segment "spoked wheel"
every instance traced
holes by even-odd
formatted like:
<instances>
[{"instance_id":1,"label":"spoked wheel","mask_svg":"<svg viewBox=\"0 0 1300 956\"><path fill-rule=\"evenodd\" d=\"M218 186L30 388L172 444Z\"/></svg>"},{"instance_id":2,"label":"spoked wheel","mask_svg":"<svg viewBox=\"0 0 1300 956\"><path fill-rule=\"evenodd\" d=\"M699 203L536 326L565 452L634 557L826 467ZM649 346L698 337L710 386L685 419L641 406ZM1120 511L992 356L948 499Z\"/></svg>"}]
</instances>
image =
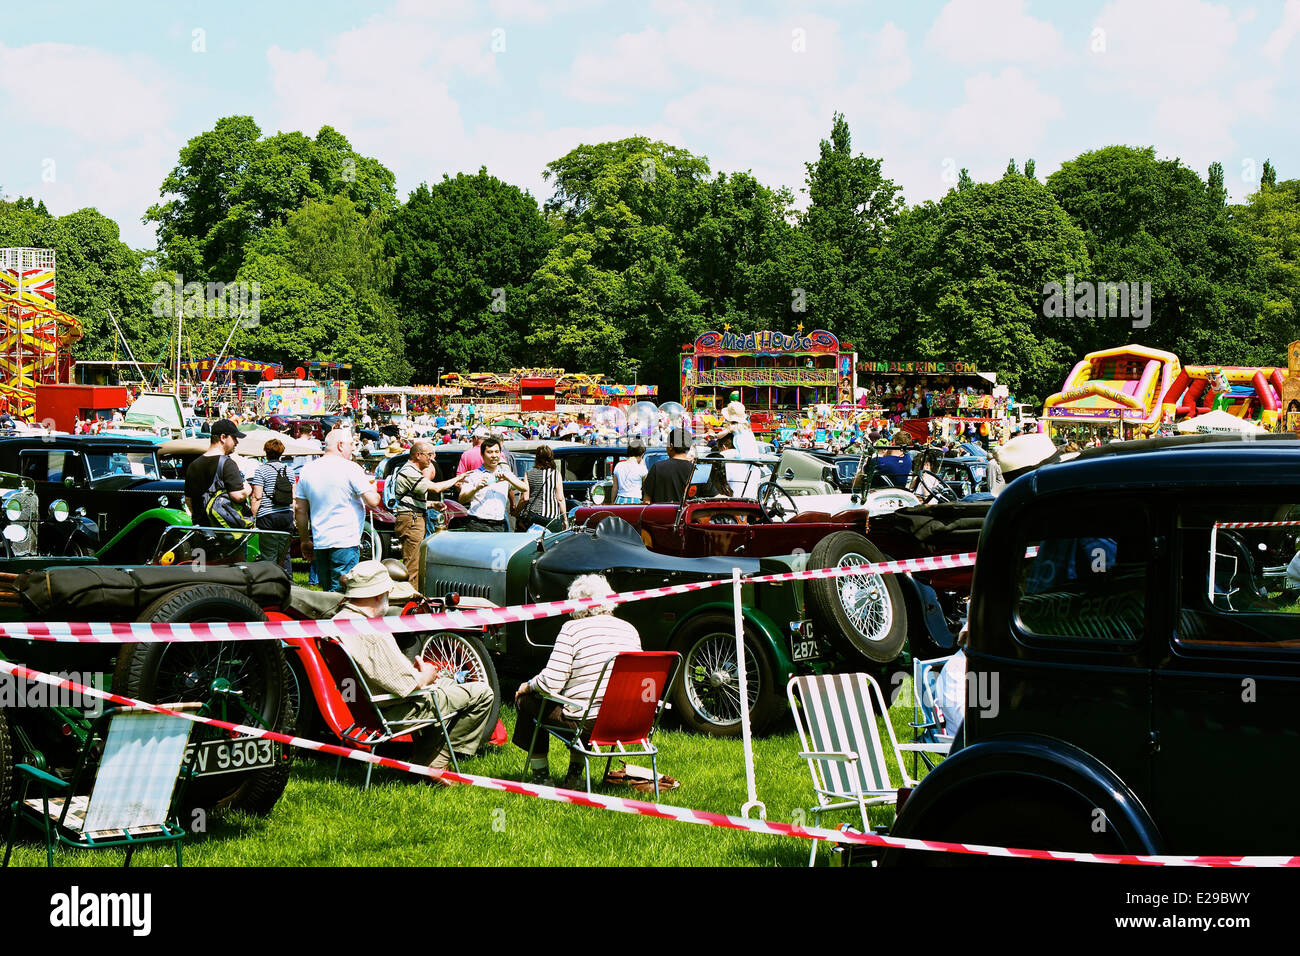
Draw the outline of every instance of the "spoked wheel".
<instances>
[{"instance_id":1,"label":"spoked wheel","mask_svg":"<svg viewBox=\"0 0 1300 956\"><path fill-rule=\"evenodd\" d=\"M844 651L858 654L878 663L888 663L897 658L905 646L907 632L906 611L901 587L893 574L856 574L811 580L807 587L809 608L822 634ZM810 555L809 566L820 568L853 567L877 563L887 559L865 536L844 530L830 535L818 542Z\"/></svg>"},{"instance_id":2,"label":"spoked wheel","mask_svg":"<svg viewBox=\"0 0 1300 956\"><path fill-rule=\"evenodd\" d=\"M732 737L741 735L741 700L733 619L726 614L705 615L675 643L684 660L671 690L674 707L686 728L713 736ZM775 670L767 650L746 628L745 647L747 693L752 729L756 732L763 730L779 712L780 701L775 684Z\"/></svg>"},{"instance_id":3,"label":"spoked wheel","mask_svg":"<svg viewBox=\"0 0 1300 956\"><path fill-rule=\"evenodd\" d=\"M444 631L432 634L425 640L419 655L420 659L433 663L440 675L454 679L457 672L465 672L465 682L485 682L491 687L493 698L492 710L485 724L479 747L485 746L493 734L499 717L501 694L497 672L485 645L477 635L467 632Z\"/></svg>"}]
</instances>

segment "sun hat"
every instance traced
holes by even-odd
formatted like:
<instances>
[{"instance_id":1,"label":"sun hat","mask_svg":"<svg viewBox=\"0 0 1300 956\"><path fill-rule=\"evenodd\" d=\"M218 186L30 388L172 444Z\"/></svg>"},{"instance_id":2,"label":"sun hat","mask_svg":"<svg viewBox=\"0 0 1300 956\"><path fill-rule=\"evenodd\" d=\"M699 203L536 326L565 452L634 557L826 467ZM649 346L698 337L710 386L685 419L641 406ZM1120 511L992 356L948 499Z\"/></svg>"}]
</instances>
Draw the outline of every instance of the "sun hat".
<instances>
[{"instance_id":1,"label":"sun hat","mask_svg":"<svg viewBox=\"0 0 1300 956\"><path fill-rule=\"evenodd\" d=\"M380 560L361 561L341 579L345 597L349 599L361 599L374 597L394 591L396 585Z\"/></svg>"},{"instance_id":2,"label":"sun hat","mask_svg":"<svg viewBox=\"0 0 1300 956\"><path fill-rule=\"evenodd\" d=\"M1005 480L1009 482L1019 475L1041 464L1056 453L1057 449L1049 435L1034 433L1021 435L1011 439L997 450L995 457Z\"/></svg>"},{"instance_id":3,"label":"sun hat","mask_svg":"<svg viewBox=\"0 0 1300 956\"><path fill-rule=\"evenodd\" d=\"M724 421L736 425L744 425L747 421L747 414L744 405L738 401L732 401L721 411L721 416Z\"/></svg>"}]
</instances>

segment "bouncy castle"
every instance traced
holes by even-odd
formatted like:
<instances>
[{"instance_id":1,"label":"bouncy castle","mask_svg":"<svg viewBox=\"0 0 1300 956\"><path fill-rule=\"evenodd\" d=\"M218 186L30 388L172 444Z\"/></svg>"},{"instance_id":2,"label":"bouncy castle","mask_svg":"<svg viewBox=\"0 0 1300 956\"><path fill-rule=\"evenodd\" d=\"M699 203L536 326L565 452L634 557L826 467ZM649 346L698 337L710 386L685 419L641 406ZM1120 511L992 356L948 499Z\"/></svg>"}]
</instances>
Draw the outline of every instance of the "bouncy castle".
<instances>
[{"instance_id":1,"label":"bouncy castle","mask_svg":"<svg viewBox=\"0 0 1300 956\"><path fill-rule=\"evenodd\" d=\"M1251 421L1270 432L1277 429L1287 370L1273 367L1198 366L1184 366L1164 395L1162 402L1166 418L1170 420L1189 418L1215 410L1223 410L1241 419Z\"/></svg>"},{"instance_id":2,"label":"bouncy castle","mask_svg":"<svg viewBox=\"0 0 1300 956\"><path fill-rule=\"evenodd\" d=\"M1120 437L1131 437L1134 431L1153 432L1165 414L1161 401L1181 374L1179 359L1172 353L1137 345L1127 345L1090 353L1077 363L1067 377L1062 390L1048 397L1044 405L1044 417L1049 429L1065 426L1112 426Z\"/></svg>"}]
</instances>

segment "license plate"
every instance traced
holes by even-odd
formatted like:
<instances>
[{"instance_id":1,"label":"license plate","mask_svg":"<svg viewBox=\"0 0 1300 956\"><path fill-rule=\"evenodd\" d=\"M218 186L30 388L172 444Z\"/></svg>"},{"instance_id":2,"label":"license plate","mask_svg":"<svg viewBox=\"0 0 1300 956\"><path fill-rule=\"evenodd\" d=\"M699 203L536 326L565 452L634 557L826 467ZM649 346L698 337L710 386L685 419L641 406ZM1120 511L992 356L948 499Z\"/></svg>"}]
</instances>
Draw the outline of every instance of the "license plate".
<instances>
[{"instance_id":1,"label":"license plate","mask_svg":"<svg viewBox=\"0 0 1300 956\"><path fill-rule=\"evenodd\" d=\"M196 777L248 771L273 767L280 761L280 746L278 742L255 738L213 740L193 743L187 747L186 760L193 756L193 772Z\"/></svg>"},{"instance_id":2,"label":"license plate","mask_svg":"<svg viewBox=\"0 0 1300 956\"><path fill-rule=\"evenodd\" d=\"M819 644L814 635L811 622L802 622L791 635L791 658L793 662L800 662L815 659L821 657Z\"/></svg>"}]
</instances>

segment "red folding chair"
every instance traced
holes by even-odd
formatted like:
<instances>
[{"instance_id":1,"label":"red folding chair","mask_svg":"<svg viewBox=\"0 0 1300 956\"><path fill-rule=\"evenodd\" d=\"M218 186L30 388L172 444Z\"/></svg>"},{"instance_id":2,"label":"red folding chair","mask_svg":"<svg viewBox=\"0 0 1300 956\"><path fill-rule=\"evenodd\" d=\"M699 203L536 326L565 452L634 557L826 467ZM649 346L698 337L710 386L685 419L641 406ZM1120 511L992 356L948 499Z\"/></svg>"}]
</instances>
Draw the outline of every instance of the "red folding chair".
<instances>
[{"instance_id":1,"label":"red folding chair","mask_svg":"<svg viewBox=\"0 0 1300 956\"><path fill-rule=\"evenodd\" d=\"M659 796L658 751L651 740L663 710L668 691L680 662L680 654L676 652L642 652L621 652L604 665L577 727L549 724L541 717L536 722L528 753L534 753L538 733L544 731L562 742L571 752L583 755L587 792L591 792L590 759L603 756L607 757L606 776L614 757L651 756L656 802ZM582 706L584 702L538 692L542 698L562 704Z\"/></svg>"}]
</instances>

